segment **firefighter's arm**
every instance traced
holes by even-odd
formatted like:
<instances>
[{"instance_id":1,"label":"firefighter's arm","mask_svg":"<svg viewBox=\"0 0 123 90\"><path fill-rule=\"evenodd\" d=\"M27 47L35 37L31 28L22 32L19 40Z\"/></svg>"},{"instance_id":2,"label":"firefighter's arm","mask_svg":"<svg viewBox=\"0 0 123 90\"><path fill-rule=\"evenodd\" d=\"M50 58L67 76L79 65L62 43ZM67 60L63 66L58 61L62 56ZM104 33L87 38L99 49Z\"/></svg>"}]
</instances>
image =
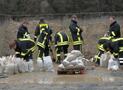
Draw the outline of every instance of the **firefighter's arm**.
<instances>
[{"instance_id":1,"label":"firefighter's arm","mask_svg":"<svg viewBox=\"0 0 123 90\"><path fill-rule=\"evenodd\" d=\"M116 36L117 31L121 30L120 29L120 27L121 26L118 25L114 26L111 32L111 36Z\"/></svg>"},{"instance_id":2,"label":"firefighter's arm","mask_svg":"<svg viewBox=\"0 0 123 90\"><path fill-rule=\"evenodd\" d=\"M76 25L72 24L74 25L70 25L69 27L71 31L71 32L76 33L77 33L77 29L78 29Z\"/></svg>"}]
</instances>

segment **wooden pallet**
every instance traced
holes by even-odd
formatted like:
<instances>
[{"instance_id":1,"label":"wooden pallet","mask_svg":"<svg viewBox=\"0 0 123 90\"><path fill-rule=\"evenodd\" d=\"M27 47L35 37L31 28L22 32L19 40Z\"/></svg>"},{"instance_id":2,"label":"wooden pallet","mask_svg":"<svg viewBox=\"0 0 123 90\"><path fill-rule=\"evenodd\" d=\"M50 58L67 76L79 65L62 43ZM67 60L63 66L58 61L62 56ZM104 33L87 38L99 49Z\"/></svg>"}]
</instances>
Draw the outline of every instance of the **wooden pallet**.
<instances>
[{"instance_id":1,"label":"wooden pallet","mask_svg":"<svg viewBox=\"0 0 123 90\"><path fill-rule=\"evenodd\" d=\"M57 74L60 75L71 75L80 74L84 74L85 73L85 69L59 69L58 71L57 69Z\"/></svg>"}]
</instances>

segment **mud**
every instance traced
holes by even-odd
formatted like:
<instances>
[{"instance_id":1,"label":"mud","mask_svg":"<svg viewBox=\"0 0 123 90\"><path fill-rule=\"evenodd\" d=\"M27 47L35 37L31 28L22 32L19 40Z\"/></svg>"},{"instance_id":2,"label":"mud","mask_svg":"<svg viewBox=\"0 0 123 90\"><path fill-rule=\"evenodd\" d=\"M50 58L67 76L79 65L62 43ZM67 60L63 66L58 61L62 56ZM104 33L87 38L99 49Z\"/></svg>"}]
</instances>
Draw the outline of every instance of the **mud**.
<instances>
[{"instance_id":1,"label":"mud","mask_svg":"<svg viewBox=\"0 0 123 90\"><path fill-rule=\"evenodd\" d=\"M9 76L8 78L0 78L0 90L123 90L123 72L122 70L118 71L109 71L105 68L96 68L93 70L87 70L85 74L79 75L57 75L57 73L55 72L40 72L36 71L31 73L26 73Z\"/></svg>"}]
</instances>

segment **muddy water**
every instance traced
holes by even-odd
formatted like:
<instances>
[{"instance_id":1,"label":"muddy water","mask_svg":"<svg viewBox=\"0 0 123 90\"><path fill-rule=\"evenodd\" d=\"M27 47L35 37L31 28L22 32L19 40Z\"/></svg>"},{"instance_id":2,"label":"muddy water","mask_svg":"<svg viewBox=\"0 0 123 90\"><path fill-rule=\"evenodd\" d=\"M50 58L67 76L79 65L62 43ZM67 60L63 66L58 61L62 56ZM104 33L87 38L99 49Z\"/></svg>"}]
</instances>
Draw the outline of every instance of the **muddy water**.
<instances>
[{"instance_id":1,"label":"muddy water","mask_svg":"<svg viewBox=\"0 0 123 90\"><path fill-rule=\"evenodd\" d=\"M78 84L82 83L93 84L98 84L111 83L115 83L122 82L123 80L123 73L122 71L112 72L102 68L97 68L93 70L87 70L85 74L79 75L57 75L57 73L55 72L37 72L37 71L30 73L26 73L9 76L8 78L1 78L0 80L0 84L4 83L9 84L37 84L35 83L40 84L50 84L48 85L55 84L61 85L70 84Z\"/></svg>"}]
</instances>

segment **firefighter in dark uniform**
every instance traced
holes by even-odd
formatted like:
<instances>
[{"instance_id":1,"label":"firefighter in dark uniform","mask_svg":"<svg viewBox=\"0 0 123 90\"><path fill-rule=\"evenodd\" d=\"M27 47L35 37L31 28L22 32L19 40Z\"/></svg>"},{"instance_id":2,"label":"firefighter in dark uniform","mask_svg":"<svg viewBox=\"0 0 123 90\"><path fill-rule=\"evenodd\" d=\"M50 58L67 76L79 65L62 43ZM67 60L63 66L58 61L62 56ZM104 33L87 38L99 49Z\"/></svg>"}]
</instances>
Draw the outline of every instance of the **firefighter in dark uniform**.
<instances>
[{"instance_id":1,"label":"firefighter in dark uniform","mask_svg":"<svg viewBox=\"0 0 123 90\"><path fill-rule=\"evenodd\" d=\"M27 21L24 21L20 27L19 28L17 34L17 39L30 38L29 32L27 27L28 23Z\"/></svg>"},{"instance_id":2,"label":"firefighter in dark uniform","mask_svg":"<svg viewBox=\"0 0 123 90\"><path fill-rule=\"evenodd\" d=\"M39 23L36 28L35 33L35 41L37 41L37 45L39 50L38 58L41 59L43 59L43 56L49 56L49 52L50 48L49 44L52 40L52 31L49 27L49 25L45 23L44 18L41 18Z\"/></svg>"},{"instance_id":3,"label":"firefighter in dark uniform","mask_svg":"<svg viewBox=\"0 0 123 90\"><path fill-rule=\"evenodd\" d=\"M110 21L111 25L110 23L109 33L108 31L109 36L111 36L113 38L120 38L121 37L120 26L115 19L115 17L114 16L110 16L109 20L110 18Z\"/></svg>"},{"instance_id":4,"label":"firefighter in dark uniform","mask_svg":"<svg viewBox=\"0 0 123 90\"><path fill-rule=\"evenodd\" d=\"M110 37L103 37L99 39L97 47L98 49L98 53L99 54L95 55L95 61L93 61L97 64L95 65L100 65L100 59L102 54L105 54L103 53L109 51L109 50L111 39Z\"/></svg>"},{"instance_id":5,"label":"firefighter in dark uniform","mask_svg":"<svg viewBox=\"0 0 123 90\"><path fill-rule=\"evenodd\" d=\"M113 54L115 58L119 58L119 61L120 65L123 65L123 38L118 38L116 39L112 39L112 42L111 47L112 45L111 49Z\"/></svg>"},{"instance_id":6,"label":"firefighter in dark uniform","mask_svg":"<svg viewBox=\"0 0 123 90\"><path fill-rule=\"evenodd\" d=\"M11 50L12 48L15 49L16 57L18 58L22 58L28 62L31 58L32 60L32 53L34 52L35 48L35 44L34 40L30 39L18 39L20 40L16 40L11 44L9 45Z\"/></svg>"},{"instance_id":7,"label":"firefighter in dark uniform","mask_svg":"<svg viewBox=\"0 0 123 90\"><path fill-rule=\"evenodd\" d=\"M69 27L72 37L73 42L73 46L74 50L80 50L81 52L81 48L83 41L82 32L83 32L81 28L77 25L77 16L75 15L73 15L71 21L71 23Z\"/></svg>"},{"instance_id":8,"label":"firefighter in dark uniform","mask_svg":"<svg viewBox=\"0 0 123 90\"><path fill-rule=\"evenodd\" d=\"M64 32L57 32L55 35L54 39L55 41L55 47L57 55L55 56L57 56L56 63L60 64L61 62L61 52L65 53L64 54L64 58L67 56L69 44L69 39L68 35Z\"/></svg>"}]
</instances>

